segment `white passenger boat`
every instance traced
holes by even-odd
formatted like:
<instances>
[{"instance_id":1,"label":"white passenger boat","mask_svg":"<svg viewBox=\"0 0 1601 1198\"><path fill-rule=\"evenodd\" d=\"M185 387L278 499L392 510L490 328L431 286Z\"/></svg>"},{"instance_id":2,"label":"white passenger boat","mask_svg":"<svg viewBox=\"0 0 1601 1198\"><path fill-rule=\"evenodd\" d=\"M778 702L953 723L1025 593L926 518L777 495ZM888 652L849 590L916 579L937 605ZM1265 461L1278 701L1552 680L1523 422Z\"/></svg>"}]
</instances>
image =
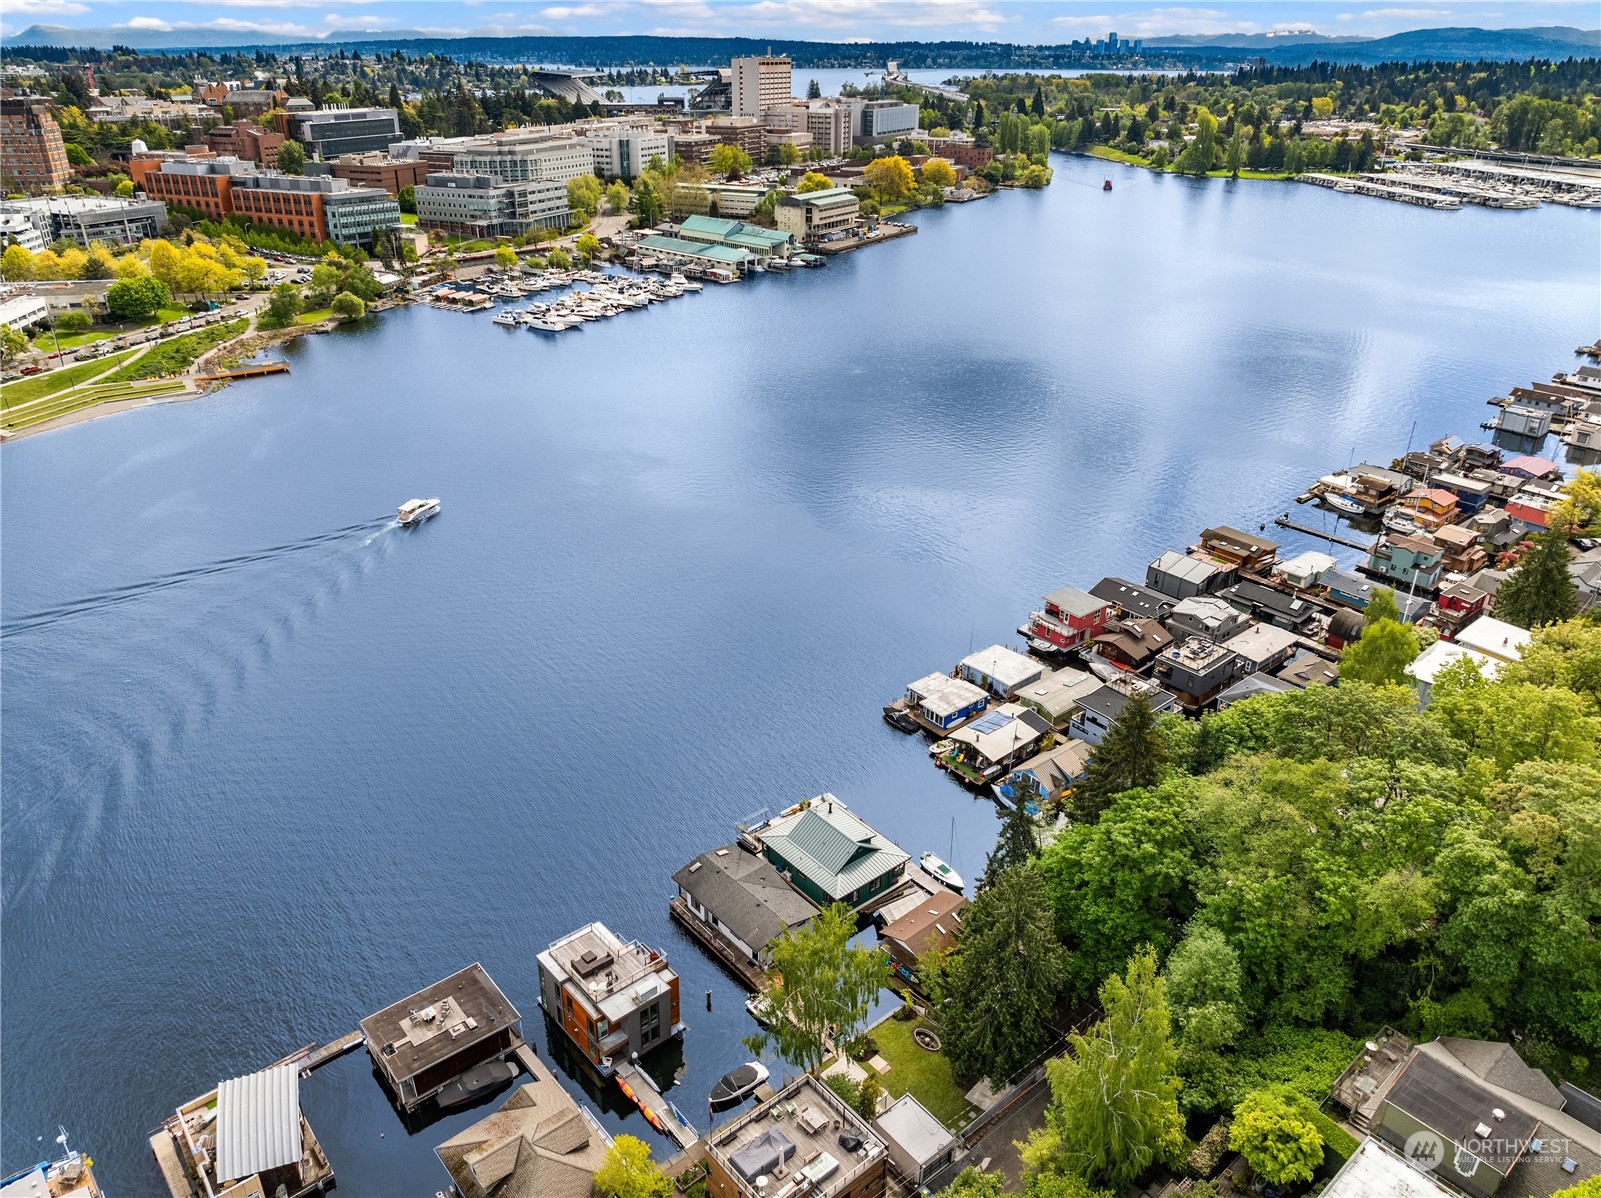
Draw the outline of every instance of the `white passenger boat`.
<instances>
[{"instance_id":1,"label":"white passenger boat","mask_svg":"<svg viewBox=\"0 0 1601 1198\"><path fill-rule=\"evenodd\" d=\"M412 499L402 504L398 510L399 521L403 526L419 523L437 514L441 507L441 500L437 497Z\"/></svg>"},{"instance_id":2,"label":"white passenger boat","mask_svg":"<svg viewBox=\"0 0 1601 1198\"><path fill-rule=\"evenodd\" d=\"M668 282L680 288L686 292L698 292L703 290L703 284L688 279L681 273L675 273L669 277Z\"/></svg>"},{"instance_id":3,"label":"white passenger boat","mask_svg":"<svg viewBox=\"0 0 1601 1198\"><path fill-rule=\"evenodd\" d=\"M1335 510L1345 514L1358 516L1366 514L1366 510L1355 500L1345 495L1334 492L1325 492L1322 498L1327 505Z\"/></svg>"},{"instance_id":4,"label":"white passenger boat","mask_svg":"<svg viewBox=\"0 0 1601 1198\"><path fill-rule=\"evenodd\" d=\"M492 318L492 323L504 327L515 327L519 322L519 315L511 309L503 309Z\"/></svg>"}]
</instances>

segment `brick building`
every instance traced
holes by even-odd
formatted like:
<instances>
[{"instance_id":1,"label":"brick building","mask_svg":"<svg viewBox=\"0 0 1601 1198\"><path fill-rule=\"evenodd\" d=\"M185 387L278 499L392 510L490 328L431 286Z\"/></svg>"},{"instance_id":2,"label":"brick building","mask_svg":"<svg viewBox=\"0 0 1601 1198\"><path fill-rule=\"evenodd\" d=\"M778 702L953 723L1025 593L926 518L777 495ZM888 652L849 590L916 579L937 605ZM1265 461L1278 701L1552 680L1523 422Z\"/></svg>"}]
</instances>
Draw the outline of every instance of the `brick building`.
<instances>
[{"instance_id":1,"label":"brick building","mask_svg":"<svg viewBox=\"0 0 1601 1198\"><path fill-rule=\"evenodd\" d=\"M0 173L25 191L36 192L58 190L72 177L59 126L51 114L48 101L37 97L20 96L0 98L0 146L4 147L0 161Z\"/></svg>"},{"instance_id":2,"label":"brick building","mask_svg":"<svg viewBox=\"0 0 1601 1198\"><path fill-rule=\"evenodd\" d=\"M256 163L265 168L275 168L278 163L279 151L286 139L282 134L265 128L249 120L236 120L233 124L217 126L205 134L203 139L207 147L219 156L230 156Z\"/></svg>"}]
</instances>

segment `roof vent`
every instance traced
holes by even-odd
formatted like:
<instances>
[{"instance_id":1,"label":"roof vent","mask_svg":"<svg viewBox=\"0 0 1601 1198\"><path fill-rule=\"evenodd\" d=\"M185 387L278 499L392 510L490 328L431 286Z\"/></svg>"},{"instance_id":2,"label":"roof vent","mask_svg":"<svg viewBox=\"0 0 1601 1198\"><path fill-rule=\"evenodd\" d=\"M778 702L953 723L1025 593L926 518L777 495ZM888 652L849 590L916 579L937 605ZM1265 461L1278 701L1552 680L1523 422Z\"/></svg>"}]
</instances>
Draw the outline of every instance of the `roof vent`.
<instances>
[{"instance_id":1,"label":"roof vent","mask_svg":"<svg viewBox=\"0 0 1601 1198\"><path fill-rule=\"evenodd\" d=\"M1529 1144L1529 1149L1531 1153L1538 1154L1543 1150L1543 1141L1538 1138L1533 1138Z\"/></svg>"},{"instance_id":2,"label":"roof vent","mask_svg":"<svg viewBox=\"0 0 1601 1198\"><path fill-rule=\"evenodd\" d=\"M1571 1158L1565 1158L1562 1163L1562 1169L1569 1174L1575 1173L1577 1166L1577 1162Z\"/></svg>"},{"instance_id":3,"label":"roof vent","mask_svg":"<svg viewBox=\"0 0 1601 1198\"><path fill-rule=\"evenodd\" d=\"M1478 1136L1482 1138L1491 1135L1493 1129L1488 1125L1482 1122L1475 1126L1475 1131Z\"/></svg>"},{"instance_id":4,"label":"roof vent","mask_svg":"<svg viewBox=\"0 0 1601 1198\"><path fill-rule=\"evenodd\" d=\"M1499 1121L1505 1119L1506 1115L1504 1110L1500 1108L1494 1108L1491 1113L1495 1119Z\"/></svg>"}]
</instances>

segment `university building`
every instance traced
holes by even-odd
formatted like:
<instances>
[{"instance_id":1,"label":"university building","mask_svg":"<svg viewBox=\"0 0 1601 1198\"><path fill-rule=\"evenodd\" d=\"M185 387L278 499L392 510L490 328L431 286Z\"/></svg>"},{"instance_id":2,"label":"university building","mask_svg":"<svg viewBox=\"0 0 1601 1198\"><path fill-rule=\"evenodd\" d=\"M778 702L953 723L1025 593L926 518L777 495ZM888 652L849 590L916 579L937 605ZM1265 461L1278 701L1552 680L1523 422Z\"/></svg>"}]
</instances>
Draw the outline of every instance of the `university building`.
<instances>
[{"instance_id":1,"label":"university building","mask_svg":"<svg viewBox=\"0 0 1601 1198\"><path fill-rule=\"evenodd\" d=\"M0 143L4 149L0 162L0 173L26 192L54 191L62 188L72 176L59 126L50 112L48 101L36 96L0 97Z\"/></svg>"}]
</instances>

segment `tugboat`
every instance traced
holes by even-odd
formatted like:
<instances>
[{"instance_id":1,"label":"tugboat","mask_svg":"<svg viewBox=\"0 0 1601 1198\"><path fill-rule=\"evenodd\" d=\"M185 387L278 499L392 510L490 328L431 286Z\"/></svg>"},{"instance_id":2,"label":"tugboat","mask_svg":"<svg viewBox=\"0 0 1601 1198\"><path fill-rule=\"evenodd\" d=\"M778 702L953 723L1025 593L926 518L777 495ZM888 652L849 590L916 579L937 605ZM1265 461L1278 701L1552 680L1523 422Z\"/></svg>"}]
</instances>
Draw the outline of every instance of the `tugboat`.
<instances>
[{"instance_id":1,"label":"tugboat","mask_svg":"<svg viewBox=\"0 0 1601 1198\"><path fill-rule=\"evenodd\" d=\"M481 1064L463 1073L445 1086L436 1096L437 1105L444 1110L459 1106L491 1093L517 1076L520 1068L502 1060L497 1060Z\"/></svg>"},{"instance_id":2,"label":"tugboat","mask_svg":"<svg viewBox=\"0 0 1601 1198\"><path fill-rule=\"evenodd\" d=\"M1103 191L1109 191L1113 190L1113 184L1111 178L1106 178L1103 183Z\"/></svg>"},{"instance_id":3,"label":"tugboat","mask_svg":"<svg viewBox=\"0 0 1601 1198\"><path fill-rule=\"evenodd\" d=\"M759 1062L752 1061L743 1064L727 1074L720 1080L710 1093L710 1103L713 1110L724 1110L737 1105L753 1093L758 1086L768 1080L769 1070Z\"/></svg>"},{"instance_id":4,"label":"tugboat","mask_svg":"<svg viewBox=\"0 0 1601 1198\"><path fill-rule=\"evenodd\" d=\"M399 522L404 526L409 526L423 521L438 513L441 507L441 500L437 497L422 499L413 499L405 502L398 509Z\"/></svg>"}]
</instances>

